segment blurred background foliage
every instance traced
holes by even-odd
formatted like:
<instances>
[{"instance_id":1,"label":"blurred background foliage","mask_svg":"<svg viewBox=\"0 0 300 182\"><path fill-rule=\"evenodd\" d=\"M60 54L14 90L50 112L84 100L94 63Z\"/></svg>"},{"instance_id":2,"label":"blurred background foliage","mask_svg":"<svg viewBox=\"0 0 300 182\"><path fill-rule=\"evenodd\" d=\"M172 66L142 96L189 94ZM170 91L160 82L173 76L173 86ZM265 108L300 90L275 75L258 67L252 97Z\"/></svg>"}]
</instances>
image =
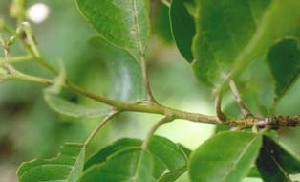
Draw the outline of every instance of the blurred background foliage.
<instances>
[{"instance_id":1,"label":"blurred background foliage","mask_svg":"<svg viewBox=\"0 0 300 182\"><path fill-rule=\"evenodd\" d=\"M57 59L63 59L67 72L67 77L75 83L91 91L111 98L129 101L136 101L144 97L137 63L129 59L124 59L123 53L114 49L108 44L103 41L98 41L92 38L95 32L78 11L74 1L42 0L28 0L26 5L26 9L37 3L44 3L49 7L50 13L48 18L40 24L33 24L33 31L39 49L42 55L48 62L57 67ZM61 116L57 114L49 108L43 99L43 90L46 86L27 82L16 81L0 82L0 182L16 181L15 173L16 169L22 162L37 158L54 156L61 144L66 141L71 142L83 142L89 133L100 119L74 119ZM168 8L160 4L160 0L151 0L152 35L148 46L147 57L150 80L154 94L158 100L165 104L179 109L213 115L214 113L211 91L194 78L192 69L179 53L174 44L169 25ZM267 66L263 60L263 57L253 62L242 76L238 83L242 91L242 94L251 110L257 115L266 115L274 97L273 90L273 84ZM116 118L103 128L88 150L88 155L122 137L144 138L147 131L153 124L159 120L160 116L138 113L123 113ZM214 127L209 125L192 123L178 120L159 129L158 134L180 143L187 147L192 149L197 147L214 132ZM300 80L291 89L279 105L278 114L289 115L299 114L300 102ZM299 128L279 130L281 141L300 156L299 137ZM51 78L45 69L40 67L35 62L28 62L15 65L17 69L29 74L42 76ZM4 19L9 25L14 26L15 22L10 16L10 0L0 0L0 19ZM226 113L232 116L241 117L231 94L227 93L225 97L223 106ZM70 101L101 107L105 110L105 106L66 91L61 94ZM20 56L25 54L19 43L12 46L12 56ZM3 57L3 51L0 51L0 56Z\"/></svg>"}]
</instances>

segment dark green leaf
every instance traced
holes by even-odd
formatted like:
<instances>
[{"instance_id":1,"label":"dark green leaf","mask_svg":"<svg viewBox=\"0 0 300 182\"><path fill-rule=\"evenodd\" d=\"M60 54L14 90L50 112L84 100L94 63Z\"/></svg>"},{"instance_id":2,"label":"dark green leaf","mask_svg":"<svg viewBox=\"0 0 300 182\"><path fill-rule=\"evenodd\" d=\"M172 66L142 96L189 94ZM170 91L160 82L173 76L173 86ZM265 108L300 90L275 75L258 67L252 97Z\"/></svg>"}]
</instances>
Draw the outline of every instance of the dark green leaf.
<instances>
[{"instance_id":1,"label":"dark green leaf","mask_svg":"<svg viewBox=\"0 0 300 182\"><path fill-rule=\"evenodd\" d=\"M260 173L256 167L252 167L249 172L248 171L247 177L250 177L261 178L261 177Z\"/></svg>"},{"instance_id":2,"label":"dark green leaf","mask_svg":"<svg viewBox=\"0 0 300 182\"><path fill-rule=\"evenodd\" d=\"M263 147L260 154L258 159L257 160L257 166L260 172L262 177L265 181L280 182L288 182L290 181L289 174L298 173L300 173L300 160L292 155L292 154L279 145L270 138L265 136L263 140Z\"/></svg>"},{"instance_id":3,"label":"dark green leaf","mask_svg":"<svg viewBox=\"0 0 300 182\"><path fill-rule=\"evenodd\" d=\"M158 33L163 40L167 43L171 43L173 42L173 38L171 29L169 13L169 8L166 6L161 5L159 9L160 9L159 15L159 19L156 21L158 21L156 29L157 29Z\"/></svg>"},{"instance_id":4,"label":"dark green leaf","mask_svg":"<svg viewBox=\"0 0 300 182\"><path fill-rule=\"evenodd\" d=\"M179 145L181 148L181 149L183 152L187 157L187 159L190 155L192 151L192 150L189 149L179 144Z\"/></svg>"},{"instance_id":5,"label":"dark green leaf","mask_svg":"<svg viewBox=\"0 0 300 182\"><path fill-rule=\"evenodd\" d=\"M174 143L167 139L159 136L154 136L151 140L148 147L149 151L159 160L163 162L166 168L170 171L182 168L186 165L187 157L183 150L182 149L179 145Z\"/></svg>"},{"instance_id":6,"label":"dark green leaf","mask_svg":"<svg viewBox=\"0 0 300 182\"><path fill-rule=\"evenodd\" d=\"M20 167L17 172L20 182L46 181L53 182L57 181L72 182L76 181L79 176L81 175L84 161L85 150L82 144L66 144L61 147L60 152L57 157L49 160L36 159L32 161L23 163Z\"/></svg>"},{"instance_id":7,"label":"dark green leaf","mask_svg":"<svg viewBox=\"0 0 300 182\"><path fill-rule=\"evenodd\" d=\"M178 47L180 51L183 56L187 61L192 62L193 58L192 51L191 52L192 42L193 38L195 34L195 26L194 19L190 13L189 14L188 8L195 7L194 2L194 0L172 0L170 10L170 15L172 31L175 40Z\"/></svg>"},{"instance_id":8,"label":"dark green leaf","mask_svg":"<svg viewBox=\"0 0 300 182\"><path fill-rule=\"evenodd\" d=\"M267 51L274 41L287 35L293 35L299 25L297 22L300 15L300 1L296 0L288 0L284 2L277 0L250 0L238 1L232 0L224 1L212 0L208 1L204 0L196 0L197 7L196 22L196 35L193 42L193 54L196 60L193 64L196 76L207 84L218 88L224 86L223 81L227 78L228 74L235 76L241 73L254 58L264 55Z\"/></svg>"},{"instance_id":9,"label":"dark green leaf","mask_svg":"<svg viewBox=\"0 0 300 182\"><path fill-rule=\"evenodd\" d=\"M277 43L272 47L268 53L267 60L270 70L275 81L276 90L275 91L278 98L279 98L284 95L285 92L298 77L300 72L300 55L299 40L297 39L287 38L289 39L284 39Z\"/></svg>"},{"instance_id":10,"label":"dark green leaf","mask_svg":"<svg viewBox=\"0 0 300 182\"><path fill-rule=\"evenodd\" d=\"M109 156L121 150L126 148L137 147L141 146L142 142L141 140L124 138L119 140L110 146L107 147L102 149L99 151L86 162L84 166L84 170L85 170L94 165L99 164L103 162L108 159Z\"/></svg>"},{"instance_id":11,"label":"dark green leaf","mask_svg":"<svg viewBox=\"0 0 300 182\"><path fill-rule=\"evenodd\" d=\"M188 169L190 178L192 182L221 182L219 181L228 182L238 182L242 180L253 165L258 154L261 146L262 140L262 135L248 132L237 131L239 132L223 132L215 135L204 143L204 144L194 151L190 157Z\"/></svg>"},{"instance_id":12,"label":"dark green leaf","mask_svg":"<svg viewBox=\"0 0 300 182\"><path fill-rule=\"evenodd\" d=\"M100 182L98 181L105 182L119 182L132 181L143 182L154 181L154 167L153 158L151 154L148 150L143 150L140 148L127 148L120 151L111 156L109 160L99 165L94 165L84 172L79 181L84 182Z\"/></svg>"},{"instance_id":13,"label":"dark green leaf","mask_svg":"<svg viewBox=\"0 0 300 182\"><path fill-rule=\"evenodd\" d=\"M134 139L121 139L112 145L101 150L88 161L85 166L85 171L81 179L81 181L119 181L121 180L119 173L126 174L122 180L128 181L134 178L135 175L139 173L143 173L143 178L136 178L136 181L152 180L152 181L176 179L186 170L187 155L189 151L188 149L184 149L180 146L162 137L154 136L151 140L147 149L142 149L140 148L142 141ZM151 167L145 174L143 171L143 165ZM120 164L126 164L126 166L133 165L132 167L123 167L121 170ZM109 170L110 176L106 176L107 171ZM117 160L121 160L118 164Z\"/></svg>"},{"instance_id":14,"label":"dark green leaf","mask_svg":"<svg viewBox=\"0 0 300 182\"><path fill-rule=\"evenodd\" d=\"M187 171L186 167L184 167L184 168L168 172L164 173L158 181L161 182L173 182L177 180L175 179L178 179L183 173Z\"/></svg>"},{"instance_id":15,"label":"dark green leaf","mask_svg":"<svg viewBox=\"0 0 300 182\"><path fill-rule=\"evenodd\" d=\"M76 0L79 9L82 13L92 24L100 35L100 36L121 48L126 50L138 59L140 55L144 53L145 48L150 32L149 7L149 0L134 0L130 1L126 0L113 0L115 1L107 0L100 1L96 0Z\"/></svg>"}]
</instances>

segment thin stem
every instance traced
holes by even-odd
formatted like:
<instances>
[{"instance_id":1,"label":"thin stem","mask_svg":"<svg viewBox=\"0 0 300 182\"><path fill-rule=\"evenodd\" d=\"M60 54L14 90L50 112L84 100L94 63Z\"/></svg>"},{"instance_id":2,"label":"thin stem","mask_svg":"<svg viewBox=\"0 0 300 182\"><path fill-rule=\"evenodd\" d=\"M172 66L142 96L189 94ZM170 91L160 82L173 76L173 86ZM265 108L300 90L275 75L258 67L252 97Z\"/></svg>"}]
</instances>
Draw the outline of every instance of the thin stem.
<instances>
[{"instance_id":1,"label":"thin stem","mask_svg":"<svg viewBox=\"0 0 300 182\"><path fill-rule=\"evenodd\" d=\"M46 84L48 85L53 84L53 81L51 80L46 79L42 78L29 75L21 73L15 70L12 74L6 77L6 80L16 80L29 81L38 83L42 84Z\"/></svg>"},{"instance_id":2,"label":"thin stem","mask_svg":"<svg viewBox=\"0 0 300 182\"><path fill-rule=\"evenodd\" d=\"M155 99L152 92L148 76L147 72L147 68L145 59L143 56L139 59L141 59L140 63L141 67L142 74L144 86L146 91L147 97L147 101L149 101L151 103L158 103Z\"/></svg>"},{"instance_id":3,"label":"thin stem","mask_svg":"<svg viewBox=\"0 0 300 182\"><path fill-rule=\"evenodd\" d=\"M92 140L93 140L100 129L109 121L120 112L116 110L112 110L114 111L111 111L111 113L109 113L106 117L102 119L102 121L98 123L96 127L93 131L89 136L85 142L84 145L85 146L89 145Z\"/></svg>"},{"instance_id":4,"label":"thin stem","mask_svg":"<svg viewBox=\"0 0 300 182\"><path fill-rule=\"evenodd\" d=\"M141 38L141 32L139 24L140 24L139 16L139 12L137 4L137 1L133 1L134 9L134 19L135 25L136 35L138 39L137 44L138 42L139 53L139 57L138 57L140 64L140 68L142 73L143 81L145 89L147 96L147 101L152 104L158 104L154 98L152 92L150 85L148 76L146 63L145 56L145 45L143 45Z\"/></svg>"},{"instance_id":5,"label":"thin stem","mask_svg":"<svg viewBox=\"0 0 300 182\"><path fill-rule=\"evenodd\" d=\"M159 104L155 104L145 105L137 103L133 103L123 102L106 98L85 90L69 82L67 82L62 86L76 93L89 98L93 100L107 104L114 107L119 111L137 112L157 114L167 116L171 116L175 119L181 119L193 122L200 123L204 123L218 125L226 125L245 128L250 128L254 125L259 127L263 127L270 126L270 128L275 129L283 127L291 126L291 127L300 125L300 116L283 116L268 118L256 118L252 117L243 119L235 118L229 118L221 124L217 116L210 116L197 113L193 113L179 110L172 108ZM19 76L10 77L5 79L19 80L23 80L35 82L48 85L53 83L53 81L41 78L39 78L27 75L26 76L19 74Z\"/></svg>"},{"instance_id":6,"label":"thin stem","mask_svg":"<svg viewBox=\"0 0 300 182\"><path fill-rule=\"evenodd\" d=\"M0 58L0 66L4 64L11 63L17 63L29 61L33 59L32 56L24 56L20 57L12 57L8 59L10 60L8 60L5 58Z\"/></svg>"},{"instance_id":7,"label":"thin stem","mask_svg":"<svg viewBox=\"0 0 300 182\"><path fill-rule=\"evenodd\" d=\"M230 88L235 98L237 103L238 103L241 110L241 111L246 118L249 117L253 117L252 113L249 110L245 104L242 98L241 97L237 87L234 81L232 80L230 80L229 83Z\"/></svg>"},{"instance_id":8,"label":"thin stem","mask_svg":"<svg viewBox=\"0 0 300 182\"><path fill-rule=\"evenodd\" d=\"M141 147L142 149L146 149L147 148L150 141L155 132L159 129L158 128L167 123L172 122L175 118L171 116L166 116L163 118L151 128L149 132L148 132L146 137Z\"/></svg>"},{"instance_id":9,"label":"thin stem","mask_svg":"<svg viewBox=\"0 0 300 182\"><path fill-rule=\"evenodd\" d=\"M217 117L220 122L220 123L225 121L226 120L226 116L225 115L222 111L221 107L222 103L222 93L221 93L217 95L215 99L215 108Z\"/></svg>"}]
</instances>

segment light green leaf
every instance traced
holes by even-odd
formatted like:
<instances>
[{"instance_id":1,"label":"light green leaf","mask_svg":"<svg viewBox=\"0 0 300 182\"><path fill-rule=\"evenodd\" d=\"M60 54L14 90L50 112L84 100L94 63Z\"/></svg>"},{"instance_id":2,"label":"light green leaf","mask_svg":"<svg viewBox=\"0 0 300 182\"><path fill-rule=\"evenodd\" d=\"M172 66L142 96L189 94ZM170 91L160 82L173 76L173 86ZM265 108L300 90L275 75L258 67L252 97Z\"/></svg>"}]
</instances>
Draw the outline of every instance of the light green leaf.
<instances>
[{"instance_id":1,"label":"light green leaf","mask_svg":"<svg viewBox=\"0 0 300 182\"><path fill-rule=\"evenodd\" d=\"M36 159L32 161L23 163L19 168L17 172L20 182L46 181L51 182L72 182L76 181L79 176L81 175L84 161L85 149L83 145L79 144L72 144L68 143L61 146L60 152L56 158L46 160L40 159Z\"/></svg>"},{"instance_id":2,"label":"light green leaf","mask_svg":"<svg viewBox=\"0 0 300 182\"><path fill-rule=\"evenodd\" d=\"M196 22L196 35L193 44L193 54L196 60L192 63L196 76L208 85L214 87L219 88L224 86L224 82L229 74L236 76L246 69L247 64L256 58L265 54L274 41L288 35L293 35L299 27L298 19L300 15L300 1L296 0L288 0L284 1L278 0L251 0L237 1L233 0L223 1L212 0L208 1L204 0L196 0L197 7Z\"/></svg>"},{"instance_id":3,"label":"light green leaf","mask_svg":"<svg viewBox=\"0 0 300 182\"><path fill-rule=\"evenodd\" d=\"M235 132L223 132L215 135L207 141L201 146L192 153L189 162L188 169L190 178L192 182L221 182L238 182L242 180L247 174L250 169L253 165L258 154L262 143L262 136L259 134L250 133L248 132L239 131Z\"/></svg>"},{"instance_id":4,"label":"light green leaf","mask_svg":"<svg viewBox=\"0 0 300 182\"><path fill-rule=\"evenodd\" d=\"M103 116L110 112L111 109L95 108L84 106L77 103L74 103L66 100L59 96L60 91L65 82L65 70L62 62L60 62L60 70L59 74L56 79L54 79L53 85L50 86L44 90L44 98L47 103L53 110L62 115L74 118L95 118Z\"/></svg>"},{"instance_id":5,"label":"light green leaf","mask_svg":"<svg viewBox=\"0 0 300 182\"><path fill-rule=\"evenodd\" d=\"M126 50L138 59L140 55L144 53L146 45L150 32L149 7L149 0L100 0L102 1L94 0L76 0L79 9L82 13L94 27L100 35L100 36L119 47Z\"/></svg>"},{"instance_id":6,"label":"light green leaf","mask_svg":"<svg viewBox=\"0 0 300 182\"><path fill-rule=\"evenodd\" d=\"M270 70L275 81L275 92L277 96L277 101L286 93L287 89L291 87L292 83L298 78L300 71L300 53L299 40L295 38L287 38L282 40L277 43L270 49L268 53L267 60Z\"/></svg>"},{"instance_id":7,"label":"light green leaf","mask_svg":"<svg viewBox=\"0 0 300 182\"><path fill-rule=\"evenodd\" d=\"M196 32L195 27L194 19L190 13L188 12L188 8L190 7L194 7L194 0L172 0L170 10L170 16L172 31L174 38L179 49L182 55L187 61L192 62L193 58L192 52L191 50L192 44L192 40Z\"/></svg>"},{"instance_id":8,"label":"light green leaf","mask_svg":"<svg viewBox=\"0 0 300 182\"><path fill-rule=\"evenodd\" d=\"M44 92L44 98L48 105L56 112L64 116L70 117L73 118L99 118L103 116L104 116L112 110L110 109L105 108L98 107L100 108L95 108L82 105L72 102L68 101L61 97L57 95L52 94L48 92Z\"/></svg>"},{"instance_id":9,"label":"light green leaf","mask_svg":"<svg viewBox=\"0 0 300 182\"><path fill-rule=\"evenodd\" d=\"M300 173L300 159L291 154L291 153L275 142L270 138L266 136L265 135L263 142L263 147L261 150L261 152L257 161L257 166L260 172L262 177L265 181L280 182L287 182L291 181L289 177L289 173L290 174Z\"/></svg>"},{"instance_id":10,"label":"light green leaf","mask_svg":"<svg viewBox=\"0 0 300 182\"><path fill-rule=\"evenodd\" d=\"M141 100L145 97L144 89L142 81L142 75L140 70L140 66L133 56L127 52L111 44L99 36L94 36L88 41L91 46L93 51L95 51L95 55L99 55L100 59L102 60L106 67L110 77L112 78L110 82L113 85L111 89L110 93L108 97L122 101L135 102Z\"/></svg>"},{"instance_id":11,"label":"light green leaf","mask_svg":"<svg viewBox=\"0 0 300 182\"><path fill-rule=\"evenodd\" d=\"M176 179L186 170L186 166L188 149L184 149L180 146L162 137L154 136L151 140L147 149L141 149L142 141L134 139L122 139L110 146L100 150L86 163L85 168L86 169L79 181L104 181L102 182L119 181L155 181L171 179ZM148 170L144 172L144 166L149 166ZM119 164L125 164L132 167L125 167ZM110 175L108 177L108 170Z\"/></svg>"}]
</instances>

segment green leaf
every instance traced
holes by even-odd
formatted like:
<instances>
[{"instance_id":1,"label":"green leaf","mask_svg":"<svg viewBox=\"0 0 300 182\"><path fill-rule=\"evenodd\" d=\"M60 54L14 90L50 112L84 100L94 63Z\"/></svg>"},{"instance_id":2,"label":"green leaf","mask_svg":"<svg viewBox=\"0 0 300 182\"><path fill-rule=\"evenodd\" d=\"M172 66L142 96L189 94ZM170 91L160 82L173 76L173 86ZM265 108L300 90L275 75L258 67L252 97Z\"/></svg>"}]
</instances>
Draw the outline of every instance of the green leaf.
<instances>
[{"instance_id":1,"label":"green leaf","mask_svg":"<svg viewBox=\"0 0 300 182\"><path fill-rule=\"evenodd\" d=\"M169 8L169 7L161 5L159 9L159 15L156 21L157 21L155 28L155 32L153 33L157 32L165 43L173 43L174 40L172 35L170 23Z\"/></svg>"},{"instance_id":2,"label":"green leaf","mask_svg":"<svg viewBox=\"0 0 300 182\"><path fill-rule=\"evenodd\" d=\"M253 165L258 154L262 143L262 137L260 134L256 134L247 132L238 131L236 132L223 132L215 135L204 143L204 144L194 151L191 155L188 168L189 174L191 181L200 182L221 182L219 181L228 182L238 182L242 180L247 174L250 169Z\"/></svg>"},{"instance_id":3,"label":"green leaf","mask_svg":"<svg viewBox=\"0 0 300 182\"><path fill-rule=\"evenodd\" d=\"M263 147L260 154L258 159L257 160L257 166L260 172L262 177L265 181L280 182L291 181L289 177L289 174L300 173L300 160L291 154L291 153L275 142L270 138L265 136L263 139Z\"/></svg>"},{"instance_id":4,"label":"green leaf","mask_svg":"<svg viewBox=\"0 0 300 182\"><path fill-rule=\"evenodd\" d=\"M300 71L300 54L299 39L287 38L276 43L269 51L267 56L267 60L270 70L275 81L275 91L278 100L281 97L286 93L287 89L291 87L292 83L298 78Z\"/></svg>"},{"instance_id":5,"label":"green leaf","mask_svg":"<svg viewBox=\"0 0 300 182\"><path fill-rule=\"evenodd\" d=\"M247 176L248 177L261 178L261 177L260 173L256 167L252 167L248 173Z\"/></svg>"},{"instance_id":6,"label":"green leaf","mask_svg":"<svg viewBox=\"0 0 300 182\"><path fill-rule=\"evenodd\" d=\"M94 165L99 164L107 160L109 156L121 150L126 148L137 147L141 146L142 142L141 140L135 139L124 138L117 141L111 145L102 149L99 151L86 162L84 166L84 170L85 170Z\"/></svg>"},{"instance_id":7,"label":"green leaf","mask_svg":"<svg viewBox=\"0 0 300 182\"><path fill-rule=\"evenodd\" d=\"M98 118L104 116L111 111L111 109L95 108L90 107L71 102L64 99L60 97L60 96L45 92L44 94L44 98L47 103L53 110L62 115L74 118Z\"/></svg>"},{"instance_id":8,"label":"green leaf","mask_svg":"<svg viewBox=\"0 0 300 182\"><path fill-rule=\"evenodd\" d=\"M56 158L45 160L40 159L36 159L32 161L23 163L19 168L17 172L18 177L20 182L46 181L53 182L61 181L62 182L73 182L77 180L77 178L81 175L84 161L85 149L83 145L79 144L74 144L66 143L61 147L60 152Z\"/></svg>"},{"instance_id":9,"label":"green leaf","mask_svg":"<svg viewBox=\"0 0 300 182\"><path fill-rule=\"evenodd\" d=\"M166 168L170 171L171 171L182 168L186 165L187 158L188 158L185 152L180 145L176 144L169 140L163 137L157 136L152 136L154 137L150 140L148 148L151 153L159 160L163 162Z\"/></svg>"},{"instance_id":10,"label":"green leaf","mask_svg":"<svg viewBox=\"0 0 300 182\"><path fill-rule=\"evenodd\" d=\"M277 40L288 35L294 35L299 27L298 19L300 15L300 1L296 0L288 0L284 1L278 0L251 0L237 1L233 0L223 1L212 0L208 1L204 0L196 0L197 7L196 22L196 35L193 42L192 52L196 60L193 63L193 68L197 77L208 85L213 87L222 88L229 73L234 77L243 72L247 65L257 57L264 55L276 39Z\"/></svg>"},{"instance_id":11,"label":"green leaf","mask_svg":"<svg viewBox=\"0 0 300 182\"><path fill-rule=\"evenodd\" d=\"M144 53L145 47L150 34L149 6L149 0L104 0L100 1L96 0L76 0L78 7L81 12L92 24L97 31L100 35L100 36L119 47L126 50L138 59L140 55Z\"/></svg>"},{"instance_id":12,"label":"green leaf","mask_svg":"<svg viewBox=\"0 0 300 182\"><path fill-rule=\"evenodd\" d=\"M110 157L110 159L104 163L99 165L95 165L90 168L80 177L79 182L96 182L100 181L105 182L115 182L136 181L143 182L154 181L154 177L153 175L154 171L154 167L153 158L151 154L148 150L143 150L140 148L128 148L121 150Z\"/></svg>"},{"instance_id":13,"label":"green leaf","mask_svg":"<svg viewBox=\"0 0 300 182\"><path fill-rule=\"evenodd\" d=\"M158 181L161 182L173 182L177 180L175 179L178 179L183 173L187 171L186 167L184 167L184 168L168 172L164 173Z\"/></svg>"},{"instance_id":14,"label":"green leaf","mask_svg":"<svg viewBox=\"0 0 300 182\"><path fill-rule=\"evenodd\" d=\"M193 58L191 48L193 38L196 32L195 27L194 19L190 13L189 14L188 8L196 6L194 4L194 0L172 0L170 10L170 16L172 31L175 40L178 48L180 51L182 55L187 61L192 62Z\"/></svg>"},{"instance_id":15,"label":"green leaf","mask_svg":"<svg viewBox=\"0 0 300 182\"><path fill-rule=\"evenodd\" d=\"M65 81L65 70L63 65L61 61L60 64L60 72L58 76L54 81L53 85L52 85L44 90L44 98L47 103L53 110L62 115L74 118L95 118L103 116L110 112L111 109L95 108L84 106L77 103L74 103L66 100L59 96L60 91Z\"/></svg>"},{"instance_id":16,"label":"green leaf","mask_svg":"<svg viewBox=\"0 0 300 182\"><path fill-rule=\"evenodd\" d=\"M142 75L140 70L140 66L133 56L127 52L115 46L108 42L104 39L99 36L94 36L89 39L89 43L93 49L91 50L95 51L95 55L99 55L100 58L104 63L108 71L110 77L112 77L110 83L114 85L109 89L111 89L109 97L116 99L121 101L134 102L141 100L145 97L144 89L142 81Z\"/></svg>"},{"instance_id":17,"label":"green leaf","mask_svg":"<svg viewBox=\"0 0 300 182\"><path fill-rule=\"evenodd\" d=\"M157 181L161 180L163 181L171 179L177 179L182 173L186 171L187 154L190 151L162 137L154 136L151 140L147 149L142 149L141 147L142 141L134 139L122 139L116 142L112 145L101 150L94 155L85 165L85 171L79 181L116 181L129 181L134 178L136 174L142 173L140 178L136 177L136 181ZM150 167L146 174L144 171L144 166L149 166ZM133 167L125 167L119 164L125 164ZM110 176L105 176L109 170Z\"/></svg>"}]
</instances>

